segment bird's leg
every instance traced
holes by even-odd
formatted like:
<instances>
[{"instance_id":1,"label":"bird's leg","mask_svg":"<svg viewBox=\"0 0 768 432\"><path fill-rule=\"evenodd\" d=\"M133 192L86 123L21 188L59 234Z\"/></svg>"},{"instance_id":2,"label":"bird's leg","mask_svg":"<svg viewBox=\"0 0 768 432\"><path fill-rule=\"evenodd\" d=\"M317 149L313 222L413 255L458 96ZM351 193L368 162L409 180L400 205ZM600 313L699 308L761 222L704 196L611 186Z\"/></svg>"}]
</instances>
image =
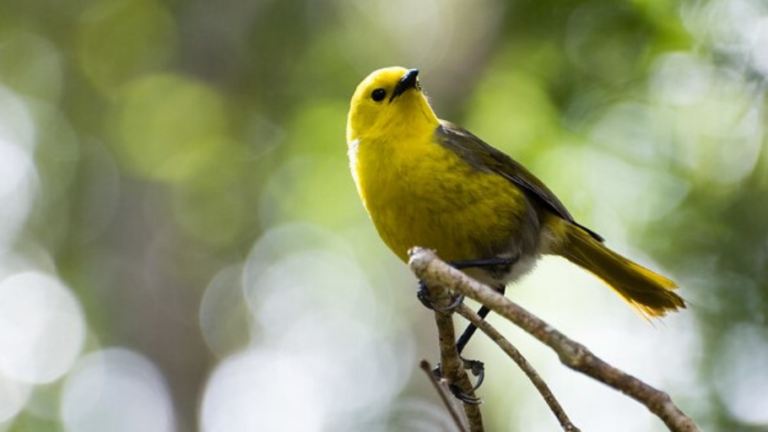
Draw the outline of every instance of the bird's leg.
<instances>
[{"instance_id":1,"label":"bird's leg","mask_svg":"<svg viewBox=\"0 0 768 432\"><path fill-rule=\"evenodd\" d=\"M461 356L464 349L478 328L470 322L457 340L456 345L458 353L464 363L464 367L472 372L477 378L473 391L478 389L484 381L485 371L483 363L479 360L467 359ZM515 263L516 259L508 258L494 258L488 259L470 261L452 262L451 265L458 269L472 267L480 267L509 266L511 272L511 266ZM484 320L490 312L489 308L483 305L478 309L477 314L480 318ZM505 286L501 285L496 289L503 295L505 291Z\"/></svg>"},{"instance_id":2,"label":"bird's leg","mask_svg":"<svg viewBox=\"0 0 768 432\"><path fill-rule=\"evenodd\" d=\"M476 332L477 328L474 324L470 323L458 339L456 345L458 353L464 364L465 369L471 370L477 379L473 390L477 390L483 382L485 374L484 363L478 360L467 359L460 355L475 332ZM484 320L490 311L486 306L482 306L477 312L478 316ZM505 289L503 286L500 290L503 295Z\"/></svg>"},{"instance_id":3,"label":"bird's leg","mask_svg":"<svg viewBox=\"0 0 768 432\"><path fill-rule=\"evenodd\" d=\"M458 353L464 364L464 368L471 371L477 378L473 391L477 390L483 382L485 374L484 363L478 360L466 359L460 355L478 328L471 322L457 340L456 345ZM484 267L507 266L511 267L516 261L516 259L510 258L494 257L496 258L448 262L448 264L457 269L477 267L479 268ZM480 399L472 397L463 392L457 387L453 386L449 386L450 390L455 397L465 403L470 404L480 404ZM428 297L428 292L424 283L419 280L419 290L416 297L428 308L435 309ZM443 311L449 311L454 309L460 305L464 297L463 295L459 295L449 306L443 309ZM491 310L485 306L481 306L477 313L481 319L485 319ZM441 378L440 366L439 364L433 371L436 377ZM505 286L501 285L496 289L503 295L505 291Z\"/></svg>"},{"instance_id":4,"label":"bird's leg","mask_svg":"<svg viewBox=\"0 0 768 432\"><path fill-rule=\"evenodd\" d=\"M447 263L456 269L475 268L482 268L500 266L507 265L505 266L510 266L514 264L517 259L505 257L495 257L493 258L471 260L451 261Z\"/></svg>"},{"instance_id":5,"label":"bird's leg","mask_svg":"<svg viewBox=\"0 0 768 432\"><path fill-rule=\"evenodd\" d=\"M471 338L474 334L478 328L473 324L471 323L467 325L464 331L461 335L457 340L456 344L458 353L461 354ZM481 319L485 319L491 310L485 306L482 306L478 309L477 314ZM499 291L503 294L505 289L504 287Z\"/></svg>"},{"instance_id":6,"label":"bird's leg","mask_svg":"<svg viewBox=\"0 0 768 432\"><path fill-rule=\"evenodd\" d=\"M455 268L459 269L473 267L484 267L507 266L504 273L511 271L512 265L518 260L514 258L496 257L495 258L475 260L465 261L456 261L449 263ZM470 323L458 339L456 344L458 352L460 355L467 344L477 329L475 325ZM491 310L485 306L481 306L477 312L478 316L482 319L486 318ZM494 288L503 295L505 291L505 286L501 285Z\"/></svg>"}]
</instances>

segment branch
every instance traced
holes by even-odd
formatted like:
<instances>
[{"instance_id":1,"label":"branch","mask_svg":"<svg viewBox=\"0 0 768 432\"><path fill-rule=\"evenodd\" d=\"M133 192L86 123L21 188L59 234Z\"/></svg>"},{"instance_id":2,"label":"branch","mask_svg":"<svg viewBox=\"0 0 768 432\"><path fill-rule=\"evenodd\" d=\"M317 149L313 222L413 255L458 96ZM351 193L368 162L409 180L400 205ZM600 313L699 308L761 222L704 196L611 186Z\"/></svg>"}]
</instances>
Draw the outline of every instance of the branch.
<instances>
[{"instance_id":1,"label":"branch","mask_svg":"<svg viewBox=\"0 0 768 432\"><path fill-rule=\"evenodd\" d=\"M441 361L440 368L442 376L449 384L454 386L466 395L475 397L473 386L467 375L463 362L459 356L455 342L456 338L452 316L452 312L440 312L446 309L453 301L451 292L447 289L426 283L426 287L429 293L429 297L434 307L435 320L438 331ZM464 402L463 406L471 432L483 432L484 428L481 413L478 405Z\"/></svg>"},{"instance_id":2,"label":"branch","mask_svg":"<svg viewBox=\"0 0 768 432\"><path fill-rule=\"evenodd\" d=\"M414 248L409 251L410 257L409 265L419 279L430 287L439 287L462 294L479 302L510 321L554 350L563 364L608 385L640 402L661 419L671 431L688 432L700 431L695 423L674 404L669 395L614 367L599 358L584 346L570 339L545 322L492 289L474 280L440 260L433 251L421 248Z\"/></svg>"},{"instance_id":3,"label":"branch","mask_svg":"<svg viewBox=\"0 0 768 432\"><path fill-rule=\"evenodd\" d=\"M547 385L521 353L505 338L492 326L488 322L484 320L468 307L462 304L456 310L457 313L465 318L482 331L500 347L518 366L527 376L539 392L563 428L567 432L579 432L580 430L572 423L563 409Z\"/></svg>"},{"instance_id":4,"label":"branch","mask_svg":"<svg viewBox=\"0 0 768 432\"><path fill-rule=\"evenodd\" d=\"M466 425L465 426L466 420L460 416L459 412L457 412L456 407L451 396L444 386L437 380L433 372L433 369L430 363L424 358L420 363L420 367L425 373L440 397L440 398L448 411L459 432L467 432Z\"/></svg>"}]
</instances>

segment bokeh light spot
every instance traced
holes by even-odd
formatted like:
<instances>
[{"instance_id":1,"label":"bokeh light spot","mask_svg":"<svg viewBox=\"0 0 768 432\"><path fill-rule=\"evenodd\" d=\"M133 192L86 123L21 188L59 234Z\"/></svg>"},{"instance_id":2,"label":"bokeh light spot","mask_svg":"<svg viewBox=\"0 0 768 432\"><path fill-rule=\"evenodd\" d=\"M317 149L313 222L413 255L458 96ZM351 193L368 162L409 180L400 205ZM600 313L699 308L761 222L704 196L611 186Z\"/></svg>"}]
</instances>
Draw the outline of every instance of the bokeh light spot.
<instances>
[{"instance_id":1,"label":"bokeh light spot","mask_svg":"<svg viewBox=\"0 0 768 432\"><path fill-rule=\"evenodd\" d=\"M147 76L126 86L121 97L114 131L117 135L118 146L117 150L122 162L137 175L150 179L174 182L183 181L204 174L209 175L215 168L222 169L216 163L215 152L227 145L227 120L223 102L219 94L204 84L188 78L168 74Z\"/></svg>"},{"instance_id":2,"label":"bokeh light spot","mask_svg":"<svg viewBox=\"0 0 768 432\"><path fill-rule=\"evenodd\" d=\"M175 419L170 395L164 379L154 364L140 354L121 348L112 348L87 355L81 360L67 378L62 395L61 415L67 431L80 432L136 432L170 432L175 430Z\"/></svg>"},{"instance_id":3,"label":"bokeh light spot","mask_svg":"<svg viewBox=\"0 0 768 432\"><path fill-rule=\"evenodd\" d=\"M202 430L206 432L296 431L309 432L324 430L323 404L334 397L321 394L306 366L292 357L269 351L254 350L239 354L228 359L218 366L208 382L203 399L201 413Z\"/></svg>"},{"instance_id":4,"label":"bokeh light spot","mask_svg":"<svg viewBox=\"0 0 768 432\"><path fill-rule=\"evenodd\" d=\"M290 224L271 231L256 243L244 269L243 287L256 325L254 343L275 348L305 362L318 388L336 388L336 396L325 404L324 411L332 414L368 411L382 407L404 387L415 363L411 336L394 332L396 318L389 314L351 254L351 249L333 245L343 241L331 233L303 224Z\"/></svg>"},{"instance_id":5,"label":"bokeh light spot","mask_svg":"<svg viewBox=\"0 0 768 432\"><path fill-rule=\"evenodd\" d=\"M25 405L29 398L31 391L30 385L11 379L0 372L0 424L14 418ZM0 430L5 430L1 424Z\"/></svg>"},{"instance_id":6,"label":"bokeh light spot","mask_svg":"<svg viewBox=\"0 0 768 432\"><path fill-rule=\"evenodd\" d=\"M85 323L79 303L69 290L56 279L44 274L35 272L27 272L11 276L0 282L0 370L9 376L20 381L32 383L46 383L57 379L67 372L79 354L85 338Z\"/></svg>"},{"instance_id":7,"label":"bokeh light spot","mask_svg":"<svg viewBox=\"0 0 768 432\"><path fill-rule=\"evenodd\" d=\"M0 254L13 243L32 206L38 183L38 176L32 158L36 135L32 116L26 103L14 93L0 86L0 203Z\"/></svg>"},{"instance_id":8,"label":"bokeh light spot","mask_svg":"<svg viewBox=\"0 0 768 432\"><path fill-rule=\"evenodd\" d=\"M241 284L242 269L238 266L224 268L214 277L206 289L201 302L199 321L204 340L212 352L221 357L244 347L250 342L250 316Z\"/></svg>"},{"instance_id":9,"label":"bokeh light spot","mask_svg":"<svg viewBox=\"0 0 768 432\"><path fill-rule=\"evenodd\" d=\"M20 147L6 141L0 136L0 200L6 203L6 198L21 186L22 182L27 179L30 173L34 171L34 167L30 155Z\"/></svg>"},{"instance_id":10,"label":"bokeh light spot","mask_svg":"<svg viewBox=\"0 0 768 432\"><path fill-rule=\"evenodd\" d=\"M765 329L746 325L741 325L733 328L724 339L726 345L719 351L723 359L719 364L718 381L715 383L720 395L720 399L726 406L733 416L748 424L768 426L768 372L765 367L768 363L768 347L765 342L768 338Z\"/></svg>"}]
</instances>

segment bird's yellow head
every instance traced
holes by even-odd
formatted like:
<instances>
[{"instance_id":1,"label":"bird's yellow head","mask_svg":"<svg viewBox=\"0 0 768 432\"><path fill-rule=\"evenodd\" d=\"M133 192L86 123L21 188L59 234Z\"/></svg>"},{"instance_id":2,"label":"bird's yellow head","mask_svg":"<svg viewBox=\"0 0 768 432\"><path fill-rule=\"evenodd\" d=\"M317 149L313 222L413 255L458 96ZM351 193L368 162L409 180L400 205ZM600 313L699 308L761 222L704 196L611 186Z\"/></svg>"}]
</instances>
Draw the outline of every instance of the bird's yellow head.
<instances>
[{"instance_id":1,"label":"bird's yellow head","mask_svg":"<svg viewBox=\"0 0 768 432\"><path fill-rule=\"evenodd\" d=\"M347 127L347 141L351 143L362 138L379 138L386 137L392 139L400 137L405 133L417 133L421 131L431 134L440 123L422 92L418 79L418 70L414 69L408 70L401 67L391 67L374 71L359 84L351 101Z\"/></svg>"}]
</instances>

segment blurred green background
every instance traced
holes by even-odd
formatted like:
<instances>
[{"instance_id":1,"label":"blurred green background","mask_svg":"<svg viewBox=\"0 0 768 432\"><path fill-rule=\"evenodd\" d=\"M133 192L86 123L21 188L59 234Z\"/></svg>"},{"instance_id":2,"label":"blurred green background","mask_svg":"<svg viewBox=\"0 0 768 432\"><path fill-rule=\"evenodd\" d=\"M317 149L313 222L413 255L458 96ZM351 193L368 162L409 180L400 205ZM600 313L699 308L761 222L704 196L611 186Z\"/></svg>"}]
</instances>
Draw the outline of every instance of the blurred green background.
<instances>
[{"instance_id":1,"label":"blurred green background","mask_svg":"<svg viewBox=\"0 0 768 432\"><path fill-rule=\"evenodd\" d=\"M614 364L663 389L707 431L768 431L768 169L765 86L768 69L768 3L759 0L503 1L315 1L3 0L0 4L0 431L451 431L451 422L417 365L420 358L438 359L432 314L415 301L415 280L381 243L360 204L348 170L344 134L348 101L357 83L374 69L394 65L420 68L423 86L440 117L457 122L527 165L556 192L581 222L604 235L611 247L678 280L691 308L650 326L595 279L559 259L544 258L537 271L508 290L508 295ZM590 431L661 431L664 426L639 404L561 366L553 354L516 329L494 318L541 372L578 427ZM488 430L559 431L557 422L520 372L492 344L477 336L467 355L486 361L489 377L481 391Z\"/></svg>"}]
</instances>

